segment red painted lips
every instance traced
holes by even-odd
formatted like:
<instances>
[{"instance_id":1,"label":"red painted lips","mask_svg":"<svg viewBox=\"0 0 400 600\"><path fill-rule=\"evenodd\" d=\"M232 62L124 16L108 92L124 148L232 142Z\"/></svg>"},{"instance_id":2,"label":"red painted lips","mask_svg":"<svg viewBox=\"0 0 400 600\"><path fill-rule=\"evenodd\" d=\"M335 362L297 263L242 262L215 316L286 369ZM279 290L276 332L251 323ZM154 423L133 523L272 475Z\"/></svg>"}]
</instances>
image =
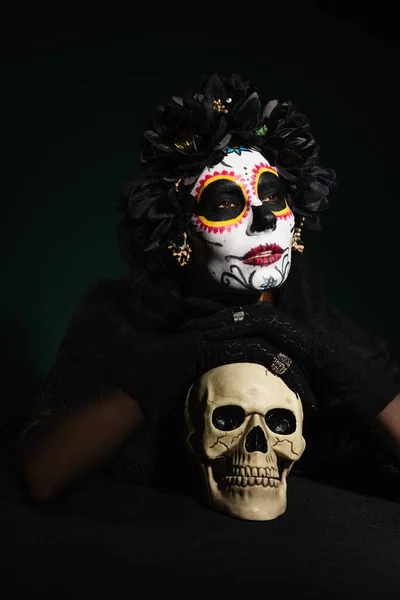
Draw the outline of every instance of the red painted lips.
<instances>
[{"instance_id":1,"label":"red painted lips","mask_svg":"<svg viewBox=\"0 0 400 600\"><path fill-rule=\"evenodd\" d=\"M254 265L266 266L272 264L280 259L283 252L282 248L278 245L274 243L268 245L262 244L252 249L247 253L243 256L242 260L245 264Z\"/></svg>"}]
</instances>

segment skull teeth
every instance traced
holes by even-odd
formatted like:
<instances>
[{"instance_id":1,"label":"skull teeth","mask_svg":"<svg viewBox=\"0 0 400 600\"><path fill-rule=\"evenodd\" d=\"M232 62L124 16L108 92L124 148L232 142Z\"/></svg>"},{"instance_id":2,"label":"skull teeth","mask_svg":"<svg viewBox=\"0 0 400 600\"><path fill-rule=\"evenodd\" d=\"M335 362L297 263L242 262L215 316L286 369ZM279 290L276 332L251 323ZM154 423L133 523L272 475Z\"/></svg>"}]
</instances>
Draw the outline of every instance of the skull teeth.
<instances>
[{"instance_id":1,"label":"skull teeth","mask_svg":"<svg viewBox=\"0 0 400 600\"><path fill-rule=\"evenodd\" d=\"M248 486L261 485L264 487L269 487L278 488L280 484L279 479L271 477L237 476L226 476L221 480L220 484L224 487L237 486L244 487Z\"/></svg>"},{"instance_id":2,"label":"skull teeth","mask_svg":"<svg viewBox=\"0 0 400 600\"><path fill-rule=\"evenodd\" d=\"M273 478L280 479L279 472L276 468L272 467L268 467L264 468L260 467L248 467L250 466L242 467L237 466L230 469L230 475L234 476L264 478Z\"/></svg>"}]
</instances>

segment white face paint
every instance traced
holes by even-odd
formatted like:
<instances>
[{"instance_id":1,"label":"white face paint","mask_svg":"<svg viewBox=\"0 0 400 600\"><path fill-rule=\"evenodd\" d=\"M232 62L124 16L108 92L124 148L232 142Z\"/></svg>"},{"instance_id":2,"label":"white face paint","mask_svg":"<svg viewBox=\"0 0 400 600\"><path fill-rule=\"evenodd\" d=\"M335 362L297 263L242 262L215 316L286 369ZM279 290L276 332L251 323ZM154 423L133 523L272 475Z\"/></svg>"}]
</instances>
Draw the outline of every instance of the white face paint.
<instances>
[{"instance_id":1,"label":"white face paint","mask_svg":"<svg viewBox=\"0 0 400 600\"><path fill-rule=\"evenodd\" d=\"M212 167L203 170L191 192L200 204L202 215L194 215L191 219L191 230L195 239L199 241L204 252L200 260L213 280L236 291L266 290L278 287L285 281L289 273L291 262L291 247L295 223L294 216L286 201L283 185L275 168L271 166L261 153L255 150L238 147L228 149L223 161Z\"/></svg>"}]
</instances>

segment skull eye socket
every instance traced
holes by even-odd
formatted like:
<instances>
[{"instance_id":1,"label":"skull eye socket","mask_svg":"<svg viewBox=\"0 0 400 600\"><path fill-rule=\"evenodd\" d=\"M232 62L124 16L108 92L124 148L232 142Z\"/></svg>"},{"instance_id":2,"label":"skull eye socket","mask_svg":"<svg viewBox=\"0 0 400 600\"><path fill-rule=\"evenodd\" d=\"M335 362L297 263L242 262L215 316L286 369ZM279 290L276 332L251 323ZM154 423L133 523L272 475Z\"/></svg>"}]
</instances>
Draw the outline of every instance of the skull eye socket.
<instances>
[{"instance_id":1,"label":"skull eye socket","mask_svg":"<svg viewBox=\"0 0 400 600\"><path fill-rule=\"evenodd\" d=\"M275 433L287 435L294 433L296 430L296 417L290 410L286 409L279 408L275 408L270 410L265 416L265 420L267 425L269 429Z\"/></svg>"},{"instance_id":2,"label":"skull eye socket","mask_svg":"<svg viewBox=\"0 0 400 600\"><path fill-rule=\"evenodd\" d=\"M212 418L212 422L215 427L220 430L224 431L228 431L233 430L237 428L244 422L245 418L245 413L243 408L239 406L235 405L227 405L225 406L218 407L213 411Z\"/></svg>"}]
</instances>

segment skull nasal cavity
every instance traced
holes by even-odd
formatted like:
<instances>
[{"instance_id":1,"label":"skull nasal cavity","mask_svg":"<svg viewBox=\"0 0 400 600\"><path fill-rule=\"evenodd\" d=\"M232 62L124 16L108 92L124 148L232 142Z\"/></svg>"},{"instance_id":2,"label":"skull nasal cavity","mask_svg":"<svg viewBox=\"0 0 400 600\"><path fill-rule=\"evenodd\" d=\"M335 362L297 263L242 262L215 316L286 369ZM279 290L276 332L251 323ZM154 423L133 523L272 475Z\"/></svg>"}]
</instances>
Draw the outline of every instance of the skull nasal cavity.
<instances>
[{"instance_id":1,"label":"skull nasal cavity","mask_svg":"<svg viewBox=\"0 0 400 600\"><path fill-rule=\"evenodd\" d=\"M255 426L249 433L246 438L245 447L248 452L260 451L267 454L268 448L267 440L264 433L260 426Z\"/></svg>"}]
</instances>

